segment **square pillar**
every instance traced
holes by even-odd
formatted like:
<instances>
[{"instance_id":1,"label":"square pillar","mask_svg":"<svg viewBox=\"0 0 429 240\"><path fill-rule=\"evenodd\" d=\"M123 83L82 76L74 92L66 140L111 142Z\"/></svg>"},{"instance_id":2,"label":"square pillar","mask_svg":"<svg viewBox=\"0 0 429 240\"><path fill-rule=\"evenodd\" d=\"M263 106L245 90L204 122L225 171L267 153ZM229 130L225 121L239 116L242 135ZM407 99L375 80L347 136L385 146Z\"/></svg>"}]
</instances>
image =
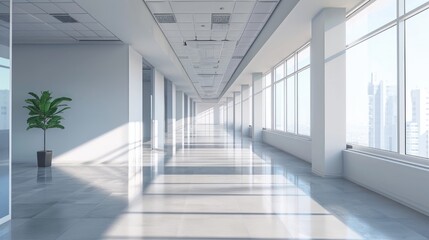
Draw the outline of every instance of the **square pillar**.
<instances>
[{"instance_id":1,"label":"square pillar","mask_svg":"<svg viewBox=\"0 0 429 240\"><path fill-rule=\"evenodd\" d=\"M152 149L163 150L165 141L165 108L164 85L164 76L158 70L154 69L153 83L152 85L153 89L152 94L153 92L152 109L153 110L152 117Z\"/></svg>"},{"instance_id":2,"label":"square pillar","mask_svg":"<svg viewBox=\"0 0 429 240\"><path fill-rule=\"evenodd\" d=\"M234 109L234 131L241 134L241 92L236 91L236 92L233 93Z\"/></svg>"},{"instance_id":3,"label":"square pillar","mask_svg":"<svg viewBox=\"0 0 429 240\"><path fill-rule=\"evenodd\" d=\"M248 85L242 85L241 88L241 130L242 136L249 136L249 125L251 120L250 119L250 109L251 103L250 96L250 86Z\"/></svg>"},{"instance_id":4,"label":"square pillar","mask_svg":"<svg viewBox=\"0 0 429 240\"><path fill-rule=\"evenodd\" d=\"M165 96L166 104L165 102L166 112L166 128L167 138L166 138L168 145L172 147L172 151L174 152L176 148L176 90L175 86L171 81L167 80L165 82Z\"/></svg>"},{"instance_id":5,"label":"square pillar","mask_svg":"<svg viewBox=\"0 0 429 240\"><path fill-rule=\"evenodd\" d=\"M183 147L185 134L184 130L185 108L184 101L185 103L185 94L181 91L176 91L176 132L177 146L179 147Z\"/></svg>"},{"instance_id":6,"label":"square pillar","mask_svg":"<svg viewBox=\"0 0 429 240\"><path fill-rule=\"evenodd\" d=\"M311 127L312 149L312 171L317 175L329 177L338 177L342 176L342 152L346 146L346 58L345 54L346 38L346 11L342 8L325 8L318 13L312 20L311 63Z\"/></svg>"},{"instance_id":7,"label":"square pillar","mask_svg":"<svg viewBox=\"0 0 429 240\"><path fill-rule=\"evenodd\" d=\"M253 141L262 141L263 119L263 107L262 80L263 74L259 72L260 73L252 73L252 110L253 108L252 115L252 137Z\"/></svg>"},{"instance_id":8,"label":"square pillar","mask_svg":"<svg viewBox=\"0 0 429 240\"><path fill-rule=\"evenodd\" d=\"M227 130L229 131L233 131L234 125L234 114L233 110L234 102L232 97L227 97Z\"/></svg>"}]
</instances>

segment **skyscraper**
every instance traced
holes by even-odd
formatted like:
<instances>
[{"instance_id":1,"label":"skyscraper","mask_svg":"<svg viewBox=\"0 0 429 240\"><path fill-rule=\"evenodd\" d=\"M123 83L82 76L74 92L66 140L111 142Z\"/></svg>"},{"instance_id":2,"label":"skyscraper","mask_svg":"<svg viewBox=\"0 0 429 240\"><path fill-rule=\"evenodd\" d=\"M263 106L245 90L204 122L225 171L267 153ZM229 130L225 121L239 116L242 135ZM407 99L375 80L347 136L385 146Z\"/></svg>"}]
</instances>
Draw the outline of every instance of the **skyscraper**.
<instances>
[{"instance_id":1,"label":"skyscraper","mask_svg":"<svg viewBox=\"0 0 429 240\"><path fill-rule=\"evenodd\" d=\"M376 74L372 72L371 81L368 85L368 97L369 111L368 115L369 119L368 134L368 143L370 147L378 148L393 151L397 150L397 107L396 86L385 86L383 80L378 80Z\"/></svg>"},{"instance_id":2,"label":"skyscraper","mask_svg":"<svg viewBox=\"0 0 429 240\"><path fill-rule=\"evenodd\" d=\"M427 89L414 89L410 91L411 103L412 103L411 116L411 121L407 121L407 141L406 146L407 150L407 154L425 157L429 157L429 108L429 95Z\"/></svg>"}]
</instances>

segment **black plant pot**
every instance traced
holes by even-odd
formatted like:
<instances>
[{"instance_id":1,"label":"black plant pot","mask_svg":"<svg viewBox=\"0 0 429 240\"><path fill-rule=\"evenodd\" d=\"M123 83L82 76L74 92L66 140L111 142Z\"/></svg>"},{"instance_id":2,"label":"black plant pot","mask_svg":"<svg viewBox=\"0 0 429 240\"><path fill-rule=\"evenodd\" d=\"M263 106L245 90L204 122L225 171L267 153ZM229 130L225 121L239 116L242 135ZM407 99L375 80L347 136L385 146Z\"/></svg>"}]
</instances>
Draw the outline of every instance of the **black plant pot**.
<instances>
[{"instance_id":1,"label":"black plant pot","mask_svg":"<svg viewBox=\"0 0 429 240\"><path fill-rule=\"evenodd\" d=\"M37 153L38 167L50 167L52 162L52 151L48 150L46 151L38 151Z\"/></svg>"}]
</instances>

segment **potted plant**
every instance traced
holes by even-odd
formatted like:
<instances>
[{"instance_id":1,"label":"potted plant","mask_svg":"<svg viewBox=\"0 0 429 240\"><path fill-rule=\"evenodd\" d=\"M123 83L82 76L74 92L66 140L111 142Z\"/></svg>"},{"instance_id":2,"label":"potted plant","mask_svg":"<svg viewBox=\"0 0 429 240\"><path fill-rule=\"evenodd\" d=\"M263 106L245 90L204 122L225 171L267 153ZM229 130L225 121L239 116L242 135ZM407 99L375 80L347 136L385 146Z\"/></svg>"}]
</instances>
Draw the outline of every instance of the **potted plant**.
<instances>
[{"instance_id":1,"label":"potted plant","mask_svg":"<svg viewBox=\"0 0 429 240\"><path fill-rule=\"evenodd\" d=\"M43 146L44 146L43 151L38 151L37 154L38 167L50 167L52 160L52 150L46 150L46 132L48 129L55 128L64 129L64 126L61 125L61 121L63 117L59 115L66 110L71 108L63 102L72 101L72 99L67 97L63 97L52 99L51 92L47 91L43 91L40 96L32 92L28 92L33 98L26 99L25 101L28 105L23 107L29 110L29 117L27 120L28 125L27 130L34 128L38 128L43 130L44 141Z\"/></svg>"}]
</instances>

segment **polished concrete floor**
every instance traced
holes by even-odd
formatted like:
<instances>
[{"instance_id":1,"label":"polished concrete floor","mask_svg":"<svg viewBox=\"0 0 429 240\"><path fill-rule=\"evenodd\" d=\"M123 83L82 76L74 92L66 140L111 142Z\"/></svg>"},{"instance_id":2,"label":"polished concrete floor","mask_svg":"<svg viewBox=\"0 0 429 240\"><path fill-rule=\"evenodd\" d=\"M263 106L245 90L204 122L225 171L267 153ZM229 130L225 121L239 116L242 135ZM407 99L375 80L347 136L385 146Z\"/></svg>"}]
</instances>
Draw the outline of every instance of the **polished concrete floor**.
<instances>
[{"instance_id":1,"label":"polished concrete floor","mask_svg":"<svg viewBox=\"0 0 429 240\"><path fill-rule=\"evenodd\" d=\"M38 240L63 239L204 239L400 239L429 239L429 218L397 203L342 179L324 179L311 174L311 165L265 144L256 144L227 133L224 129L201 125L196 127L186 138L186 143L183 148L178 148L174 155L171 151L157 152L144 149L143 159L134 159L131 164L107 165L55 165L49 169L41 169L28 165L13 165L13 221L0 226L0 239Z\"/></svg>"}]
</instances>

